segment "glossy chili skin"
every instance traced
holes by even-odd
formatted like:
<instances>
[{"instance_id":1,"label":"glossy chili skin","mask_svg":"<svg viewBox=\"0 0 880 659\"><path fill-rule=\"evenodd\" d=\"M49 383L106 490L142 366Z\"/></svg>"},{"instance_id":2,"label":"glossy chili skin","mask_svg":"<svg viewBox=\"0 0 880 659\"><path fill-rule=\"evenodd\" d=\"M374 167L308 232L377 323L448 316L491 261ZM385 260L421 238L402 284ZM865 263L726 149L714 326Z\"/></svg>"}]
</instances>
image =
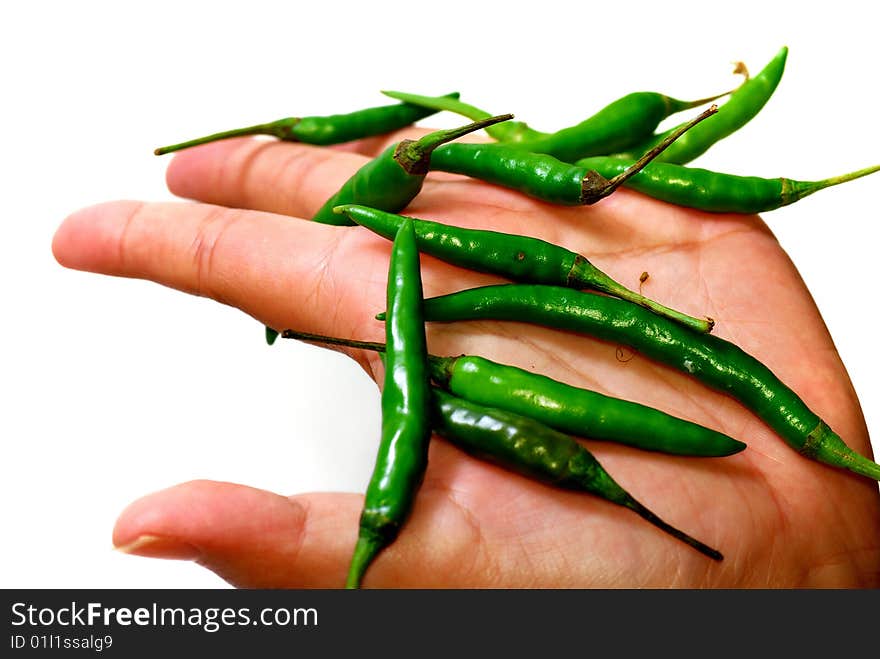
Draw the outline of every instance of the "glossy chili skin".
<instances>
[{"instance_id":1,"label":"glossy chili skin","mask_svg":"<svg viewBox=\"0 0 880 659\"><path fill-rule=\"evenodd\" d=\"M757 115L769 100L776 89L783 75L788 52L787 47L783 47L765 67L755 76L749 79L733 92L725 103L721 104L715 116L690 130L680 138L657 158L657 162L668 162L680 164L686 164L705 152L713 145L741 128ZM661 140L666 133L662 133L626 150L627 157L638 157L642 152Z\"/></svg>"},{"instance_id":2,"label":"glossy chili skin","mask_svg":"<svg viewBox=\"0 0 880 659\"><path fill-rule=\"evenodd\" d=\"M345 182L338 191L327 200L311 219L316 222L335 225L349 225L354 224L344 216L333 212L334 207L345 204L360 204L391 212L401 211L420 192L429 169L429 164L440 145L491 124L506 120L512 115L502 115L454 129L438 130L415 140L405 139L389 147L378 156L370 160Z\"/></svg>"},{"instance_id":3,"label":"glossy chili skin","mask_svg":"<svg viewBox=\"0 0 880 659\"><path fill-rule=\"evenodd\" d=\"M503 409L535 420L568 434L625 444L636 448L683 456L706 457L721 457L731 455L745 449L745 444L721 433L652 408L563 383L548 377L509 365L500 364L476 355L445 357L428 354L430 376L435 383L457 396L485 406ZM288 329L283 332L284 337L320 343L382 352L386 347L382 344L304 333Z\"/></svg>"},{"instance_id":4,"label":"glossy chili skin","mask_svg":"<svg viewBox=\"0 0 880 659\"><path fill-rule=\"evenodd\" d=\"M853 451L788 387L766 366L734 344L709 334L698 334L628 302L605 296L560 287L519 284L508 284L477 288L425 300L424 309L425 319L431 321L450 321L490 319L526 322L590 335L599 339L629 346L650 358L670 366L732 396L762 419L791 446L806 456L880 481L880 466Z\"/></svg>"},{"instance_id":5,"label":"glossy chili skin","mask_svg":"<svg viewBox=\"0 0 880 659\"><path fill-rule=\"evenodd\" d=\"M572 438L528 418L499 409L487 407L434 389L433 424L435 432L469 454L525 476L557 487L586 492L632 510L661 529L715 560L723 560L720 553L664 522L635 499L615 481L588 450Z\"/></svg>"},{"instance_id":6,"label":"glossy chili skin","mask_svg":"<svg viewBox=\"0 0 880 659\"><path fill-rule=\"evenodd\" d=\"M785 178L765 178L735 175L670 163L656 161L649 164L626 181L623 185L657 199L678 205L710 212L751 214L765 212L790 204L821 189L863 176L878 171L879 167L871 167L841 176L819 181L801 181ZM595 170L607 178L627 170L634 160L601 156L578 160L577 165Z\"/></svg>"},{"instance_id":7,"label":"glossy chili skin","mask_svg":"<svg viewBox=\"0 0 880 659\"><path fill-rule=\"evenodd\" d=\"M569 286L575 288L588 288L626 299L699 331L711 331L712 320L696 318L671 309L626 288L593 265L586 257L557 245L531 237L484 230L461 228L421 219L409 218L358 205L337 206L335 212L343 214L359 224L389 239L393 239L402 223L408 218L413 222L420 251L450 263L476 271L496 274L514 281Z\"/></svg>"},{"instance_id":8,"label":"glossy chili skin","mask_svg":"<svg viewBox=\"0 0 880 659\"><path fill-rule=\"evenodd\" d=\"M406 103L400 103L357 110L349 113L320 116L290 117L266 123L216 133L177 144L155 149L156 156L198 145L234 137L254 135L269 135L285 141L301 142L316 145L333 145L387 133L406 127L437 112L423 106ZM455 92L440 98L457 99L459 94Z\"/></svg>"},{"instance_id":9,"label":"glossy chili skin","mask_svg":"<svg viewBox=\"0 0 880 659\"><path fill-rule=\"evenodd\" d=\"M430 392L425 333L422 312L422 289L419 268L419 257L412 225L406 222L401 228L393 244L388 276L387 301L385 376L381 400L382 418L382 435L373 473L367 488L359 526L359 534L346 587L357 588L368 566L379 552L394 540L409 514L427 465L428 447L431 433L430 410Z\"/></svg>"}]
</instances>

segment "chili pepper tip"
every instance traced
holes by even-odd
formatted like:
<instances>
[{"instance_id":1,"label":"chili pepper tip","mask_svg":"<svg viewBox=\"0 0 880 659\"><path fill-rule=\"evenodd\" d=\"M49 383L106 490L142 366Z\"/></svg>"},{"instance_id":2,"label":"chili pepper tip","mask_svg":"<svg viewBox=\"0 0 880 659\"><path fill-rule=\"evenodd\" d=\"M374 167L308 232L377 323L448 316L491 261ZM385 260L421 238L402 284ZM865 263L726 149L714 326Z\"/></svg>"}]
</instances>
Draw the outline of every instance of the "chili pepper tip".
<instances>
[{"instance_id":1,"label":"chili pepper tip","mask_svg":"<svg viewBox=\"0 0 880 659\"><path fill-rule=\"evenodd\" d=\"M349 570L345 586L346 589L359 589L366 570L384 546L383 542L377 538L371 535L359 534Z\"/></svg>"}]
</instances>

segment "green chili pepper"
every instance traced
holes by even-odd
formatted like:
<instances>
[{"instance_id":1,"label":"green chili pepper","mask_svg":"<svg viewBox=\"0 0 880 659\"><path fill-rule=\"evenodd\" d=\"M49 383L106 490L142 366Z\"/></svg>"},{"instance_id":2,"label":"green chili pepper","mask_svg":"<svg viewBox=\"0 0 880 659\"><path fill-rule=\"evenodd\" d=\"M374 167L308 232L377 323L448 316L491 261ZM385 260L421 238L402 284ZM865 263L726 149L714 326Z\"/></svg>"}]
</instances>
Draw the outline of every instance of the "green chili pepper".
<instances>
[{"instance_id":1,"label":"green chili pepper","mask_svg":"<svg viewBox=\"0 0 880 659\"><path fill-rule=\"evenodd\" d=\"M518 284L508 284L477 288L425 300L424 307L425 319L431 321L452 321L482 319L508 320L532 323L590 335L600 339L626 345L699 380L709 386L731 395L762 419L791 446L806 457L880 481L880 466L849 448L794 392L777 378L766 366L734 344L709 334L698 334L628 302L605 296L560 287Z\"/></svg>"},{"instance_id":2,"label":"green chili pepper","mask_svg":"<svg viewBox=\"0 0 880 659\"><path fill-rule=\"evenodd\" d=\"M358 588L365 572L378 553L393 541L408 516L427 465L427 452L431 433L430 412L430 393L424 325L422 317L422 290L419 267L419 257L412 225L404 222L393 244L387 286L388 319L386 323L386 371L382 396L382 437L373 473L367 489L359 526L359 533L346 584L346 588Z\"/></svg>"},{"instance_id":3,"label":"green chili pepper","mask_svg":"<svg viewBox=\"0 0 880 659\"><path fill-rule=\"evenodd\" d=\"M676 455L698 457L720 457L732 455L745 449L745 444L728 436L695 423L675 417L650 407L616 398L560 382L545 376L476 356L440 357L428 354L428 360L431 377L436 383L457 396L479 404L526 416L564 433L628 445L636 448ZM382 352L385 344L336 338L288 330L282 332L282 337L307 341Z\"/></svg>"},{"instance_id":4,"label":"green chili pepper","mask_svg":"<svg viewBox=\"0 0 880 659\"><path fill-rule=\"evenodd\" d=\"M727 101L719 107L717 115L710 121L690 131L659 157L658 161L682 164L686 164L705 152L713 145L741 128L757 115L773 94L783 74L788 52L787 47L783 47L771 61L755 76L749 79L733 92ZM656 135L621 154L625 157L635 157L661 140L671 131Z\"/></svg>"},{"instance_id":5,"label":"green chili pepper","mask_svg":"<svg viewBox=\"0 0 880 659\"><path fill-rule=\"evenodd\" d=\"M652 162L628 180L624 185L657 199L683 206L711 212L730 213L757 213L766 212L792 203L819 190L859 178L880 170L880 165L817 181L800 181L784 178L769 179L728 174L663 162ZM606 177L612 177L628 169L633 161L614 157L594 157L577 161L579 166L591 168Z\"/></svg>"},{"instance_id":6,"label":"green chili pepper","mask_svg":"<svg viewBox=\"0 0 880 659\"><path fill-rule=\"evenodd\" d=\"M440 130L428 134L417 140L405 139L391 146L378 156L365 164L322 206L311 219L316 222L338 225L342 224L353 225L351 221L333 212L335 206L352 203L364 205L392 212L400 211L420 192L435 150L445 143L496 123L510 119L513 115L507 114L475 122L459 128Z\"/></svg>"},{"instance_id":7,"label":"green chili pepper","mask_svg":"<svg viewBox=\"0 0 880 659\"><path fill-rule=\"evenodd\" d=\"M153 153L160 155L211 142L236 137L258 135L268 135L283 140L319 145L337 144L391 132L408 126L437 112L423 106L406 103L395 104L364 109L349 113L323 116L290 117L267 123L215 133L207 136L168 146L157 148ZM440 98L455 99L459 96L457 92Z\"/></svg>"},{"instance_id":8,"label":"green chili pepper","mask_svg":"<svg viewBox=\"0 0 880 659\"><path fill-rule=\"evenodd\" d=\"M700 332L712 331L713 321L689 316L660 304L624 287L593 265L586 257L561 247L536 238L482 230L460 228L434 222L401 216L358 205L337 206L335 212L344 214L359 224L389 239L393 239L402 223L409 218L413 221L420 251L454 264L481 272L496 274L515 281L594 289L633 302Z\"/></svg>"},{"instance_id":9,"label":"green chili pepper","mask_svg":"<svg viewBox=\"0 0 880 659\"><path fill-rule=\"evenodd\" d=\"M697 117L679 128L647 152L627 171L611 179L607 179L594 171L564 162L550 155L534 153L515 146L494 143L486 144L447 144L436 149L432 155L430 163L431 169L464 175L513 189L546 202L563 205L585 205L594 203L609 195L618 187L693 127L717 111L717 106L712 106ZM374 204L359 202L369 206Z\"/></svg>"},{"instance_id":10,"label":"green chili pepper","mask_svg":"<svg viewBox=\"0 0 880 659\"><path fill-rule=\"evenodd\" d=\"M655 526L707 556L718 561L723 559L722 554L665 522L635 499L615 481L588 450L572 438L528 418L502 410L486 407L451 395L439 389L434 389L433 423L435 432L466 452L521 474L561 488L587 492L633 511Z\"/></svg>"},{"instance_id":11,"label":"green chili pepper","mask_svg":"<svg viewBox=\"0 0 880 659\"><path fill-rule=\"evenodd\" d=\"M571 162L587 156L613 153L629 149L648 139L661 121L673 114L704 105L730 93L726 92L712 97L693 101L684 101L654 92L634 92L614 101L586 120L576 125L562 129L554 133L546 133L532 129L522 122L511 122L495 126L486 132L498 140L534 153L547 154L565 162ZM473 106L448 97L428 97L405 93L383 91L385 95L413 104L436 110L447 110L462 114L473 120L489 117L488 113Z\"/></svg>"}]
</instances>

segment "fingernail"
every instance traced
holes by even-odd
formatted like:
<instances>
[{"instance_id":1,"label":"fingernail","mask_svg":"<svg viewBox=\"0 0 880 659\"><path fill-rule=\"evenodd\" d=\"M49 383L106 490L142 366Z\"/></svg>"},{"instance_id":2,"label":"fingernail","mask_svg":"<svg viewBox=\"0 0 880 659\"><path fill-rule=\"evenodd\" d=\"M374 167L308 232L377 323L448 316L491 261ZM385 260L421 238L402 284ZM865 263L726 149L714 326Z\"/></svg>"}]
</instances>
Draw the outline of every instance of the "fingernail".
<instances>
[{"instance_id":1,"label":"fingernail","mask_svg":"<svg viewBox=\"0 0 880 659\"><path fill-rule=\"evenodd\" d=\"M129 543L114 547L118 551L128 554L146 557L168 559L193 561L199 558L202 554L200 550L191 544L172 538L147 534L138 537Z\"/></svg>"}]
</instances>

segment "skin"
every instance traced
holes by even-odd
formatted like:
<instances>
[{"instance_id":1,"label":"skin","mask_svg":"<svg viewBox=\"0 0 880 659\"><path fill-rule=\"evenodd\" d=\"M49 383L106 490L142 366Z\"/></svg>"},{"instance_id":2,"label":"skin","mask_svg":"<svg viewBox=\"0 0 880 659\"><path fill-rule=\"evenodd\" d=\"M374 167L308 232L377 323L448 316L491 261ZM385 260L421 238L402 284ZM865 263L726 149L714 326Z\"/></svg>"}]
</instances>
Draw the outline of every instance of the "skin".
<instances>
[{"instance_id":1,"label":"skin","mask_svg":"<svg viewBox=\"0 0 880 659\"><path fill-rule=\"evenodd\" d=\"M718 461L662 456L598 442L586 444L617 482L664 519L723 552L726 560L715 563L607 502L556 490L470 458L442 441L431 442L428 471L406 528L372 565L363 587L839 587L880 587L880 499L877 482L801 458L756 417L732 399L645 358L586 337L523 324L481 321L428 325L428 349L435 354L477 354L648 405L707 426L749 443L745 451ZM83 209L63 221L52 246L61 265L104 274L147 279L238 307L268 326L380 341L385 329L372 316L383 307L390 243L363 228L320 225L304 221L366 160L402 135L342 149L233 139L180 153L170 164L166 180L173 193L204 204L113 202ZM642 271L651 273L642 291L675 309L716 318L715 334L734 342L765 363L858 452L871 456L868 434L856 394L818 312L797 271L764 223L755 216L706 214L657 202L623 189L591 207L561 208L473 180L432 173L406 213L451 224L534 235L585 254L612 277L636 287ZM114 544L135 554L197 561L236 587L343 587L364 499L361 493L278 494L231 483L195 481L147 495L122 512L113 531ZM423 256L421 273L426 297L500 281ZM350 353L378 383L384 378L379 356L363 351Z\"/></svg>"}]
</instances>

